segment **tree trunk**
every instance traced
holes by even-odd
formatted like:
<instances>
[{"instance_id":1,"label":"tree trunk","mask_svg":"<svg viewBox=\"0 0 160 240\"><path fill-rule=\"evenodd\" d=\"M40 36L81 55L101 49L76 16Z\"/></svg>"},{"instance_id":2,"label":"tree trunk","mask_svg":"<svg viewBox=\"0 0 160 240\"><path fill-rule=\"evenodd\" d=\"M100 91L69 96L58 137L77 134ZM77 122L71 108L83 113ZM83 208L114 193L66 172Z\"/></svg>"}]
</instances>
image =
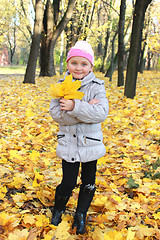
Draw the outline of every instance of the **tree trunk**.
<instances>
[{"instance_id":1,"label":"tree trunk","mask_svg":"<svg viewBox=\"0 0 160 240\"><path fill-rule=\"evenodd\" d=\"M43 65L41 65L41 74L39 75L44 76L52 76L56 74L55 72L54 63L54 59L53 55L56 42L58 38L62 32L65 28L69 21L72 15L73 10L74 6L75 0L69 0L67 9L63 17L60 22L56 26L56 22L54 18L53 30L52 28L49 35L48 33L46 37L44 35L43 40L43 44L41 47L41 64L45 57L45 65L44 69L42 69ZM49 20L46 22L49 23ZM42 49L43 47L43 51L42 53ZM55 12L55 9L54 10Z\"/></svg>"},{"instance_id":2,"label":"tree trunk","mask_svg":"<svg viewBox=\"0 0 160 240\"><path fill-rule=\"evenodd\" d=\"M136 94L136 84L138 69L139 58L141 46L142 36L143 25L145 16L145 13L148 6L151 2L153 0L140 0L142 1L136 0L135 9L133 19L133 24L131 36L131 40L129 56L127 68L126 79L124 95L129 98L134 98Z\"/></svg>"},{"instance_id":3,"label":"tree trunk","mask_svg":"<svg viewBox=\"0 0 160 240\"><path fill-rule=\"evenodd\" d=\"M40 76L51 76L55 74L53 71L53 69L51 69L51 72L48 68L49 62L49 56L50 46L52 39L54 23L54 20L53 7L50 0L47 0L45 7L45 9L43 19L43 29L41 37L40 55Z\"/></svg>"},{"instance_id":4,"label":"tree trunk","mask_svg":"<svg viewBox=\"0 0 160 240\"><path fill-rule=\"evenodd\" d=\"M153 54L149 49L148 54L148 59L147 66L147 70L150 70L151 66L151 62L153 55Z\"/></svg>"},{"instance_id":5,"label":"tree trunk","mask_svg":"<svg viewBox=\"0 0 160 240\"><path fill-rule=\"evenodd\" d=\"M48 38L43 32L42 35L41 41L40 54L40 76L52 76L56 74L55 71L54 67L54 63L53 52L51 54L50 50L51 52L50 48L52 39L52 35L51 34Z\"/></svg>"},{"instance_id":6,"label":"tree trunk","mask_svg":"<svg viewBox=\"0 0 160 240\"><path fill-rule=\"evenodd\" d=\"M111 73L116 69L118 62L118 53L116 53L113 60L110 65L105 75L105 77L111 78L109 77L111 77Z\"/></svg>"},{"instance_id":7,"label":"tree trunk","mask_svg":"<svg viewBox=\"0 0 160 240\"><path fill-rule=\"evenodd\" d=\"M92 22L93 15L95 7L96 2L97 0L93 1L91 6L89 1L85 1L78 3L76 0L75 10L70 21L69 27L66 27L65 31L66 33L67 39L66 50L66 54L72 46L74 46L78 39L85 40L87 39L87 34L86 29L90 29ZM77 8L78 8L78 4L80 4L81 10L79 8L77 12L76 9Z\"/></svg>"},{"instance_id":8,"label":"tree trunk","mask_svg":"<svg viewBox=\"0 0 160 240\"><path fill-rule=\"evenodd\" d=\"M148 49L148 35L150 26L151 18L151 12L149 8L148 10L146 20L144 26L145 24L145 38L143 40L143 46L141 50L140 57L139 67L138 71L141 73L143 73L144 67L145 69L145 65ZM151 3L149 7L150 8L154 5Z\"/></svg>"},{"instance_id":9,"label":"tree trunk","mask_svg":"<svg viewBox=\"0 0 160 240\"><path fill-rule=\"evenodd\" d=\"M130 38L130 35L126 33L128 33L129 26L130 28L131 21L129 21L128 25L125 32L125 41L124 45L128 45L128 42ZM118 64L118 50L114 57L113 66L113 71L115 70ZM111 71L111 65L110 65L105 75L105 77L110 77ZM125 58L126 58L126 56L129 51L129 49L125 50L124 54ZM126 61L128 60L125 59L124 61L124 65L126 65Z\"/></svg>"},{"instance_id":10,"label":"tree trunk","mask_svg":"<svg viewBox=\"0 0 160 240\"><path fill-rule=\"evenodd\" d=\"M112 27L113 20L112 22L111 20L111 16L112 12L111 9L112 9L111 7L113 3L113 0L110 0L109 6L110 4L110 9L108 15L108 19L109 25L107 29L105 40L104 52L102 58L102 64L100 69L101 70L99 71L103 73L104 71L105 60L106 58L108 47L109 40ZM111 60L111 64L113 63ZM112 66L111 67L112 69Z\"/></svg>"},{"instance_id":11,"label":"tree trunk","mask_svg":"<svg viewBox=\"0 0 160 240\"><path fill-rule=\"evenodd\" d=\"M64 29L61 34L61 39L60 54L60 75L64 74L63 73L63 63L64 49ZM62 8L61 12L63 12L60 14L64 14L64 4L63 0L62 1Z\"/></svg>"},{"instance_id":12,"label":"tree trunk","mask_svg":"<svg viewBox=\"0 0 160 240\"><path fill-rule=\"evenodd\" d=\"M145 60L144 56L145 50L147 44L145 41L144 44L140 54L140 59L139 68L139 72L142 73L143 73L143 71L145 67Z\"/></svg>"},{"instance_id":13,"label":"tree trunk","mask_svg":"<svg viewBox=\"0 0 160 240\"><path fill-rule=\"evenodd\" d=\"M105 42L104 51L102 59L102 64L100 69L100 73L101 71L103 74L104 70L104 65L107 53L108 48L108 44L110 35L110 31L111 30L107 29L106 37L105 38Z\"/></svg>"},{"instance_id":14,"label":"tree trunk","mask_svg":"<svg viewBox=\"0 0 160 240\"><path fill-rule=\"evenodd\" d=\"M98 57L101 57L103 53L102 48L103 44L102 46L102 41L103 37L102 39L102 34L100 30L98 30L98 34L97 38L98 44L97 49L97 53ZM99 1L97 12L97 25L99 29L100 26L101 12L101 4Z\"/></svg>"},{"instance_id":15,"label":"tree trunk","mask_svg":"<svg viewBox=\"0 0 160 240\"><path fill-rule=\"evenodd\" d=\"M114 60L115 50L114 45L116 37L118 32L116 32L112 40L112 48L111 61L111 69L110 80L108 81L112 81L112 77L114 70L113 66L114 64Z\"/></svg>"},{"instance_id":16,"label":"tree trunk","mask_svg":"<svg viewBox=\"0 0 160 240\"><path fill-rule=\"evenodd\" d=\"M7 35L9 47L10 55L10 63L12 66L13 62L13 58L15 53L16 47L16 26L14 22L13 30L10 32L13 32L13 36L8 35L8 37Z\"/></svg>"},{"instance_id":17,"label":"tree trunk","mask_svg":"<svg viewBox=\"0 0 160 240\"><path fill-rule=\"evenodd\" d=\"M23 83L35 83L35 75L37 60L39 52L39 48L41 36L42 27L43 13L43 4L41 0L36 0L35 15L34 31L33 33L31 47L28 62L26 71Z\"/></svg>"},{"instance_id":18,"label":"tree trunk","mask_svg":"<svg viewBox=\"0 0 160 240\"><path fill-rule=\"evenodd\" d=\"M63 63L64 49L64 32L62 32L61 36L61 40L60 53L60 75L64 74L63 73Z\"/></svg>"},{"instance_id":19,"label":"tree trunk","mask_svg":"<svg viewBox=\"0 0 160 240\"><path fill-rule=\"evenodd\" d=\"M121 0L120 12L119 25L118 43L118 87L125 85L124 84L124 32L125 18L126 2L126 0Z\"/></svg>"}]
</instances>

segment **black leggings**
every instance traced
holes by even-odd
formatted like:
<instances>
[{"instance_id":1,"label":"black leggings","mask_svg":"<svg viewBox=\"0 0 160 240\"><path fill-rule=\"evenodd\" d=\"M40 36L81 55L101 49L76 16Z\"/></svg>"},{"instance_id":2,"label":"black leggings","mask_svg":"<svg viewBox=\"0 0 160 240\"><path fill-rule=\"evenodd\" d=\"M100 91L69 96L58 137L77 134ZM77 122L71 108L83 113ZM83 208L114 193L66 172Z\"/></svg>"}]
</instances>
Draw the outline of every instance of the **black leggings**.
<instances>
[{"instance_id":1,"label":"black leggings","mask_svg":"<svg viewBox=\"0 0 160 240\"><path fill-rule=\"evenodd\" d=\"M63 196L69 196L72 192L72 191L75 187L77 183L77 179L79 171L80 163L78 162L74 163L70 163L64 160L62 160L63 177L61 183L58 187L58 193ZM83 163L81 163L81 177L82 185L84 186L89 185L87 184L94 185L95 184L95 180L97 167L97 160L94 160L94 161Z\"/></svg>"}]
</instances>

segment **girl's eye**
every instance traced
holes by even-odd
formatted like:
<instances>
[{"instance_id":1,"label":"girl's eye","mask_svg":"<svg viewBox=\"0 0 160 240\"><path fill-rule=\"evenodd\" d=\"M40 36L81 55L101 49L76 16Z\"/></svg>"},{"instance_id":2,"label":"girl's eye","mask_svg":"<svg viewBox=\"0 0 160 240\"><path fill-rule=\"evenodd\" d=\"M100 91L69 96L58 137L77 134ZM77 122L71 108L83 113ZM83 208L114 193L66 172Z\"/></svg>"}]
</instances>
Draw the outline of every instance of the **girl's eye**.
<instances>
[{"instance_id":1,"label":"girl's eye","mask_svg":"<svg viewBox=\"0 0 160 240\"><path fill-rule=\"evenodd\" d=\"M88 64L84 63L81 65L85 66Z\"/></svg>"},{"instance_id":2,"label":"girl's eye","mask_svg":"<svg viewBox=\"0 0 160 240\"><path fill-rule=\"evenodd\" d=\"M72 62L73 65L76 65L76 62Z\"/></svg>"}]
</instances>

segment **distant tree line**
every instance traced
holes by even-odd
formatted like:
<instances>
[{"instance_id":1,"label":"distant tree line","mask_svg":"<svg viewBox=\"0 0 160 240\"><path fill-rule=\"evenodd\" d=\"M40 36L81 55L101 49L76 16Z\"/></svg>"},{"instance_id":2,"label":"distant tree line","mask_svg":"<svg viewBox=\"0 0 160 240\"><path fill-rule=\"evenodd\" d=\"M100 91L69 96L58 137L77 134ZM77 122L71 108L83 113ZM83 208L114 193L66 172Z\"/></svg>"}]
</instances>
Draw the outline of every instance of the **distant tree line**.
<instances>
[{"instance_id":1,"label":"distant tree line","mask_svg":"<svg viewBox=\"0 0 160 240\"><path fill-rule=\"evenodd\" d=\"M112 76L115 69L118 69L118 75L117 86L121 86L125 85L124 95L133 99L136 94L136 82L138 72L143 72L144 68L150 69L152 59L158 62L160 41L157 34L159 30L158 25L153 19L152 9L158 12L158 5L154 6L154 1L150 0L133 0L126 6L126 0L93 0L68 0L20 0L17 8L13 9L10 15L14 24L8 25L8 29L12 29L12 38L8 33L8 45L10 49L10 55L12 60L17 47L16 35L17 27L21 33L21 39L25 39L30 46L29 56L27 62L26 72L24 78L24 83L35 83L35 75L37 63L39 64L40 70L40 76L52 76L56 74L56 68L57 54L59 59L60 73L62 74L65 69L65 64L66 54L70 47L74 45L76 41L80 39L90 41L95 52L95 71L100 71L112 81ZM26 19L30 13L34 18L34 27L32 28L30 22ZM32 1L33 13L29 12L27 7ZM126 70L126 77L124 77L124 70ZM158 16L156 21L159 21Z\"/></svg>"}]
</instances>

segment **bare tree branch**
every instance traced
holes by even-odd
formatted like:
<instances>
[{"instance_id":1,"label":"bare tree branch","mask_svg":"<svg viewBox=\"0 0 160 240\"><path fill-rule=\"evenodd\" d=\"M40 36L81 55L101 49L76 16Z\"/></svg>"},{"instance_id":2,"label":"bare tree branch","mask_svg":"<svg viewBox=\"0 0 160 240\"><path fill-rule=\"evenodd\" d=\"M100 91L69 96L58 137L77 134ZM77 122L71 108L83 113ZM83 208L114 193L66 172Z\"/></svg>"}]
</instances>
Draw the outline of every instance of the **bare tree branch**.
<instances>
[{"instance_id":1,"label":"bare tree branch","mask_svg":"<svg viewBox=\"0 0 160 240\"><path fill-rule=\"evenodd\" d=\"M118 15L119 16L120 15L118 11L112 6L107 2L103 0L102 1L103 3L107 5L115 11Z\"/></svg>"}]
</instances>

